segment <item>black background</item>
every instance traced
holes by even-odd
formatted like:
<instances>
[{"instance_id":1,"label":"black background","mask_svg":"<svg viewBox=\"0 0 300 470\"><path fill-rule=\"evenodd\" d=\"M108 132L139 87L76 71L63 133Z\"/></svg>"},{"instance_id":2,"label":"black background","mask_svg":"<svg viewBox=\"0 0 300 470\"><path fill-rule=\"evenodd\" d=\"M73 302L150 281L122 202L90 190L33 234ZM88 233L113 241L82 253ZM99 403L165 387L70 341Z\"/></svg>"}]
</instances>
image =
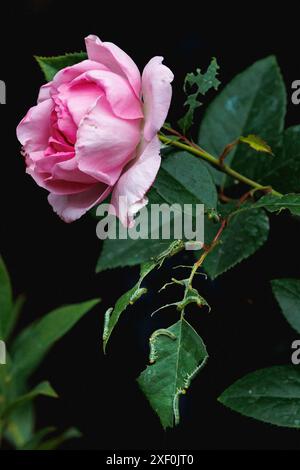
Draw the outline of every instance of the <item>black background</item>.
<instances>
[{"instance_id":1,"label":"black background","mask_svg":"<svg viewBox=\"0 0 300 470\"><path fill-rule=\"evenodd\" d=\"M102 313L136 281L137 269L115 270L95 276L94 267L101 248L95 233L95 221L87 216L72 225L63 224L53 212L47 202L46 194L24 173L24 164L15 134L16 125L36 99L43 77L33 58L33 54L49 56L84 49L84 36L95 33L103 40L115 42L133 58L141 69L153 55L163 55L166 63L175 74L173 102L169 120L175 121L182 113L182 84L185 74L199 67L206 67L211 57L216 56L221 67L220 77L223 84L256 60L276 53L287 86L289 99L287 125L299 124L300 109L290 103L292 81L300 78L297 49L299 12L272 6L272 13L241 5L221 10L216 4L210 9L204 6L144 3L140 5L96 2L36 1L10 1L1 23L1 59L0 78L7 83L7 104L0 107L1 163L0 205L1 209L0 250L11 274L16 294L24 292L27 298L20 325L25 325L57 306L100 296L103 303L89 314L63 339L55 346L33 378L32 383L48 378L60 396L60 400L42 399L37 404L37 427L55 424L61 430L74 424L84 433L82 439L65 444L68 449L295 449L300 447L299 432L275 427L239 416L217 403L216 399L223 390L235 380L246 373L263 367L290 362L291 342L298 337L287 324L271 294L269 279L281 277L300 277L299 254L299 222L286 216L272 217L270 237L265 247L253 257L215 282L198 280L212 308L212 314L190 312L189 319L206 342L210 356L209 362L182 401L182 421L179 428L165 432L138 388L135 379L147 362L147 337L158 326L174 322L174 312L167 310L151 320L150 313L164 300L174 299L178 292L174 290L159 299L156 292L169 276L168 265L146 282L150 293L122 318L110 345L108 357L104 357L101 349Z\"/></svg>"}]
</instances>

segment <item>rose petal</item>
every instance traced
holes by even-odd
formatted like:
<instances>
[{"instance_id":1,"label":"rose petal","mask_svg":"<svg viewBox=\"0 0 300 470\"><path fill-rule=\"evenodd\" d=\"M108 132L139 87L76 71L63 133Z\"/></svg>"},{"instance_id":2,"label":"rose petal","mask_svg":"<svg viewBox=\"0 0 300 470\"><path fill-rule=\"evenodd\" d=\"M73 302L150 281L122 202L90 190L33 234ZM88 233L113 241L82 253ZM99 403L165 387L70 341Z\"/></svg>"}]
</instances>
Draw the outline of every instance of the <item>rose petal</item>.
<instances>
[{"instance_id":1,"label":"rose petal","mask_svg":"<svg viewBox=\"0 0 300 470\"><path fill-rule=\"evenodd\" d=\"M147 200L144 196L153 183L159 169L161 161L160 152L160 142L157 136L155 136L150 143L148 143L141 155L134 160L129 168L122 175L113 190L111 203L114 207L117 215L120 219L124 226L128 226L130 227L134 225L134 216L141 208L147 204ZM120 197L126 198L126 202L127 208L120 204Z\"/></svg>"},{"instance_id":2,"label":"rose petal","mask_svg":"<svg viewBox=\"0 0 300 470\"><path fill-rule=\"evenodd\" d=\"M102 42L96 35L90 35L85 38L87 52L89 59L100 63L106 66L108 69L117 74L127 78L133 89L139 99L141 86L141 75L135 63L126 53L113 43L107 42Z\"/></svg>"},{"instance_id":3,"label":"rose petal","mask_svg":"<svg viewBox=\"0 0 300 470\"><path fill-rule=\"evenodd\" d=\"M74 147L67 143L63 140L59 140L52 136L51 135L48 142L48 146L45 152L45 156L52 155L58 152L74 152Z\"/></svg>"},{"instance_id":4,"label":"rose petal","mask_svg":"<svg viewBox=\"0 0 300 470\"><path fill-rule=\"evenodd\" d=\"M53 209L65 222L69 223L74 221L78 219L95 205L101 202L109 195L111 188L100 183L95 185L94 185L84 192L80 194L67 195L61 196L55 194L49 193L48 200Z\"/></svg>"},{"instance_id":5,"label":"rose petal","mask_svg":"<svg viewBox=\"0 0 300 470\"><path fill-rule=\"evenodd\" d=\"M65 153L59 152L46 158L42 158L35 162L35 172L40 174L41 178L43 176L42 173L44 173L44 180L47 182L52 182L56 180L63 181L63 180L76 183L86 184L94 184L98 182L97 180L86 174L82 172L78 169L78 163L74 156L74 152ZM48 178L51 177L51 180Z\"/></svg>"},{"instance_id":6,"label":"rose petal","mask_svg":"<svg viewBox=\"0 0 300 470\"><path fill-rule=\"evenodd\" d=\"M46 100L51 98L51 91L53 86L53 82L50 82L45 84L42 86L41 86L38 97L37 103L40 103Z\"/></svg>"},{"instance_id":7,"label":"rose petal","mask_svg":"<svg viewBox=\"0 0 300 470\"><path fill-rule=\"evenodd\" d=\"M163 58L161 57L154 57L149 61L144 70L142 76L142 88L144 103L144 113L145 117L144 136L147 141L151 141L163 125L167 116L170 105L172 94L172 88L170 84L174 77L169 68L162 64Z\"/></svg>"},{"instance_id":8,"label":"rose petal","mask_svg":"<svg viewBox=\"0 0 300 470\"><path fill-rule=\"evenodd\" d=\"M29 111L17 127L17 135L18 139L24 147L26 152L28 153L36 151L43 150L47 147L48 141L50 134L50 118L53 107L53 103L51 99L49 99L29 109Z\"/></svg>"},{"instance_id":9,"label":"rose petal","mask_svg":"<svg viewBox=\"0 0 300 470\"><path fill-rule=\"evenodd\" d=\"M66 83L70 83L78 77L88 71L93 70L109 70L105 66L97 62L89 60L86 60L60 70L55 76L52 83L54 89L59 87L61 85Z\"/></svg>"},{"instance_id":10,"label":"rose petal","mask_svg":"<svg viewBox=\"0 0 300 470\"><path fill-rule=\"evenodd\" d=\"M120 119L113 115L107 102L105 97L101 97L98 101L96 105L93 109L82 121L79 127L77 135L77 140L75 148L79 169L94 178L111 186L116 182L119 177L124 166L134 157L134 153L140 139L140 122L136 120L128 120Z\"/></svg>"},{"instance_id":11,"label":"rose petal","mask_svg":"<svg viewBox=\"0 0 300 470\"><path fill-rule=\"evenodd\" d=\"M76 80L82 79L83 77L96 83L105 93L107 99L115 115L124 119L142 119L144 116L141 101L137 99L128 83L124 78L109 71L92 70L92 71L87 72Z\"/></svg>"},{"instance_id":12,"label":"rose petal","mask_svg":"<svg viewBox=\"0 0 300 470\"><path fill-rule=\"evenodd\" d=\"M26 173L30 175L35 181L37 185L56 195L69 195L78 194L84 192L90 188L92 184L88 184L72 181L68 181L64 180L54 179L53 178L51 173L45 172L36 171L36 169L33 165L29 165L26 170Z\"/></svg>"},{"instance_id":13,"label":"rose petal","mask_svg":"<svg viewBox=\"0 0 300 470\"><path fill-rule=\"evenodd\" d=\"M73 120L77 127L78 127L82 119L91 109L95 105L98 98L104 94L103 90L95 83L84 79L80 80L74 81L70 84L66 85L62 85L58 88L60 100L64 103L64 105L68 110Z\"/></svg>"},{"instance_id":14,"label":"rose petal","mask_svg":"<svg viewBox=\"0 0 300 470\"><path fill-rule=\"evenodd\" d=\"M57 162L52 169L52 175L53 179L58 179L68 181L76 182L86 184L94 184L99 182L96 179L83 172L79 170L78 166L78 162L76 158L72 158L64 161Z\"/></svg>"},{"instance_id":15,"label":"rose petal","mask_svg":"<svg viewBox=\"0 0 300 470\"><path fill-rule=\"evenodd\" d=\"M67 143L74 145L76 141L77 127L69 110L67 106L64 102L63 97L59 94L53 95L53 100L55 104L56 123L52 121L53 129L54 131L56 126Z\"/></svg>"},{"instance_id":16,"label":"rose petal","mask_svg":"<svg viewBox=\"0 0 300 470\"><path fill-rule=\"evenodd\" d=\"M39 159L35 161L35 171L37 172L44 173L48 173L48 175L52 175L53 167L58 163L59 163L70 160L70 159L74 159L74 151L72 152L56 152L55 154L49 155L46 158L44 155Z\"/></svg>"}]
</instances>

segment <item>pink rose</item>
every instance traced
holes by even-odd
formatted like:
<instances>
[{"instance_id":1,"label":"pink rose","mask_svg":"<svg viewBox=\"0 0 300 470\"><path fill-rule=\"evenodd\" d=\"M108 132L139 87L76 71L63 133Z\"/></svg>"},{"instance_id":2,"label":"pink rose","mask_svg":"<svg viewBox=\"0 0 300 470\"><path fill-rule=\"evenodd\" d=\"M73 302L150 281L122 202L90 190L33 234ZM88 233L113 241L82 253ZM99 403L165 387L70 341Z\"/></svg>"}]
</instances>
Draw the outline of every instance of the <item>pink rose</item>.
<instances>
[{"instance_id":1,"label":"pink rose","mask_svg":"<svg viewBox=\"0 0 300 470\"><path fill-rule=\"evenodd\" d=\"M112 192L111 201L119 218L125 226L132 225L134 214L148 202L145 195L152 184L160 167L160 144L157 134L165 121L171 101L173 73L162 63L163 57L154 57L146 66L141 77L139 70L131 58L114 44L100 41L98 37L91 35L85 39L89 59L59 71L51 82L41 87L38 99L38 104L30 109L17 128L17 136L23 147L28 172L38 184L50 192L48 199L55 212L66 222L71 222L79 218L91 208L102 201ZM119 204L119 196L127 197L127 208Z\"/></svg>"}]
</instances>

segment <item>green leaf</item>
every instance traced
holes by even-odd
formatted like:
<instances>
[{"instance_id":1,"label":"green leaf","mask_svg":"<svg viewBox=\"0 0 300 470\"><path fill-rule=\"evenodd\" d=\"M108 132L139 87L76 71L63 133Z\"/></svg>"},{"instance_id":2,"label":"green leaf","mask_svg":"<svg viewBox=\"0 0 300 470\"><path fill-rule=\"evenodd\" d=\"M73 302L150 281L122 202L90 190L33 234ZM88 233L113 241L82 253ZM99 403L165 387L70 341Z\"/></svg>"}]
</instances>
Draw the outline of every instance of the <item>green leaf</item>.
<instances>
[{"instance_id":1,"label":"green leaf","mask_svg":"<svg viewBox=\"0 0 300 470\"><path fill-rule=\"evenodd\" d=\"M11 360L8 351L6 351L6 364L4 365L0 365L0 418L3 412L3 411L7 405L7 404L13 397L12 393L11 380Z\"/></svg>"},{"instance_id":2,"label":"green leaf","mask_svg":"<svg viewBox=\"0 0 300 470\"><path fill-rule=\"evenodd\" d=\"M276 280L272 280L271 283L273 293L281 309L283 314L290 325L300 334L300 280L294 279L280 279Z\"/></svg>"},{"instance_id":3,"label":"green leaf","mask_svg":"<svg viewBox=\"0 0 300 470\"><path fill-rule=\"evenodd\" d=\"M54 343L61 337L89 310L99 302L96 300L60 308L50 313L21 332L12 346L11 350L13 358L13 366L10 374L10 381L16 389L13 396L17 397L25 393L26 388L25 384L28 377L34 370ZM34 422L33 409L31 402L26 401L11 412L5 436L15 447L20 448L33 437L33 426Z\"/></svg>"},{"instance_id":4,"label":"green leaf","mask_svg":"<svg viewBox=\"0 0 300 470\"><path fill-rule=\"evenodd\" d=\"M150 240L152 239L144 240L134 240L130 239L122 240L117 240L109 239L104 241L102 251L97 263L96 270L97 273L110 269L119 268L129 266L135 266L143 263L160 253L162 249L167 248L170 244L170 240Z\"/></svg>"},{"instance_id":5,"label":"green leaf","mask_svg":"<svg viewBox=\"0 0 300 470\"><path fill-rule=\"evenodd\" d=\"M54 450L56 449L66 441L71 439L83 437L80 431L76 428L72 427L59 436L55 437L44 442L36 447L35 450Z\"/></svg>"},{"instance_id":6,"label":"green leaf","mask_svg":"<svg viewBox=\"0 0 300 470\"><path fill-rule=\"evenodd\" d=\"M240 213L244 211L255 210L259 208L263 208L271 212L275 212L279 213L284 210L289 210L292 215L300 216L300 194L290 194L279 196L271 194L267 194L259 199L255 204L242 206L238 209L237 209L236 213Z\"/></svg>"},{"instance_id":7,"label":"green leaf","mask_svg":"<svg viewBox=\"0 0 300 470\"><path fill-rule=\"evenodd\" d=\"M103 334L103 347L105 352L105 350L110 337L122 313L126 310L128 306L134 304L141 296L147 292L147 288L142 288L141 285L146 276L156 267L161 265L165 259L172 256L182 249L184 245L182 241L176 241L169 246L168 249L159 256L151 261L142 265L140 271L140 276L138 281L134 287L120 297L113 308L108 309L105 314L105 318Z\"/></svg>"},{"instance_id":8,"label":"green leaf","mask_svg":"<svg viewBox=\"0 0 300 470\"><path fill-rule=\"evenodd\" d=\"M261 198L255 205L257 207L263 207L270 212L280 212L283 210L289 210L291 214L299 216L300 214L300 194L290 194L284 195L280 197L270 194Z\"/></svg>"},{"instance_id":9,"label":"green leaf","mask_svg":"<svg viewBox=\"0 0 300 470\"><path fill-rule=\"evenodd\" d=\"M280 136L284 127L284 120L286 109L286 93L284 83L275 57L271 56L257 62L235 77L217 96L207 109L200 128L199 141L200 146L214 155L219 156L227 145L243 135L253 134L260 135L272 148L275 154L277 148L281 141ZM273 161L268 154L258 159L253 157L253 150L244 146L236 146L226 158L226 162L239 172L255 180L262 175L266 165L271 169ZM218 184L223 184L227 177L216 171ZM230 179L231 185L234 180Z\"/></svg>"},{"instance_id":10,"label":"green leaf","mask_svg":"<svg viewBox=\"0 0 300 470\"><path fill-rule=\"evenodd\" d=\"M5 408L2 414L2 418L7 416L18 408L29 402L33 400L38 396L42 395L54 398L57 398L58 396L55 391L52 387L49 382L45 381L38 385L33 389L29 392L19 397Z\"/></svg>"},{"instance_id":11,"label":"green leaf","mask_svg":"<svg viewBox=\"0 0 300 470\"><path fill-rule=\"evenodd\" d=\"M208 357L206 348L201 338L187 321L183 318L166 330L158 330L154 332L150 339L151 352L150 353L150 360L152 364L148 366L141 374L138 379L139 386L149 401L152 408L158 415L164 429L179 424L180 419L179 408L179 401L180 395L185 394L190 385L191 381L205 364Z\"/></svg>"},{"instance_id":12,"label":"green leaf","mask_svg":"<svg viewBox=\"0 0 300 470\"><path fill-rule=\"evenodd\" d=\"M34 422L33 406L31 401L27 401L27 402L14 408L10 413L8 417L5 421L5 426L3 431L4 439L16 448L20 448L26 441L32 437ZM2 417L6 408L20 397L27 393L27 388L24 384L20 385L13 379L11 371L12 367L10 356L7 354L6 366L0 366L0 417ZM0 429L2 423L1 418L0 420Z\"/></svg>"},{"instance_id":13,"label":"green leaf","mask_svg":"<svg viewBox=\"0 0 300 470\"><path fill-rule=\"evenodd\" d=\"M216 207L217 203L217 194L215 185L210 172L202 161L191 156L185 152L178 152L164 159L159 173L150 192L148 194L149 201L148 206L151 204L204 204L207 210ZM148 261L153 257L157 256L162 251L168 247L173 240L171 236L171 240L159 239L142 239L134 240L129 238L125 239L108 239L104 241L101 255L97 263L96 272L100 272L109 269L120 267L137 265ZM150 225L148 234L150 235Z\"/></svg>"},{"instance_id":14,"label":"green leaf","mask_svg":"<svg viewBox=\"0 0 300 470\"><path fill-rule=\"evenodd\" d=\"M105 321L103 333L103 344L104 352L106 351L106 347L110 337L122 313L126 310L128 306L134 304L141 296L147 292L147 288L140 288L141 284L146 274L144 274L143 266L142 266L139 280L134 287L122 295L117 301L114 308L108 309L105 314ZM149 266L150 270L154 269L155 265L154 263Z\"/></svg>"},{"instance_id":15,"label":"green leaf","mask_svg":"<svg viewBox=\"0 0 300 470\"><path fill-rule=\"evenodd\" d=\"M213 58L206 72L202 74L200 69L197 69L196 74L192 73L188 73L185 79L184 86L184 91L188 96L185 105L188 109L184 117L180 119L178 123L184 134L189 130L193 123L195 110L203 104L199 100L199 95L205 95L211 88L218 89L220 82L217 78L219 67L215 58ZM196 91L189 95L189 90L194 87L196 87Z\"/></svg>"},{"instance_id":16,"label":"green leaf","mask_svg":"<svg viewBox=\"0 0 300 470\"><path fill-rule=\"evenodd\" d=\"M39 445L45 437L54 432L57 429L54 427L46 427L35 433L32 438L28 441L22 446L22 450L36 450Z\"/></svg>"},{"instance_id":17,"label":"green leaf","mask_svg":"<svg viewBox=\"0 0 300 470\"><path fill-rule=\"evenodd\" d=\"M0 340L5 340L10 327L13 304L12 293L12 289L10 279L4 262L2 257L0 255Z\"/></svg>"},{"instance_id":18,"label":"green leaf","mask_svg":"<svg viewBox=\"0 0 300 470\"><path fill-rule=\"evenodd\" d=\"M261 137L251 134L246 137L240 137L239 140L240 142L248 144L249 146L258 152L260 152L272 154L272 149Z\"/></svg>"},{"instance_id":19,"label":"green leaf","mask_svg":"<svg viewBox=\"0 0 300 470\"><path fill-rule=\"evenodd\" d=\"M35 60L36 59L40 67L43 72L47 82L51 81L58 71L66 67L71 66L82 61L87 59L87 54L84 52L76 52L74 53L68 53L62 56L48 57L35 56Z\"/></svg>"},{"instance_id":20,"label":"green leaf","mask_svg":"<svg viewBox=\"0 0 300 470\"><path fill-rule=\"evenodd\" d=\"M10 323L6 333L6 338L7 340L13 331L18 320L24 304L26 299L24 295L22 294L17 297L12 307L10 319Z\"/></svg>"},{"instance_id":21,"label":"green leaf","mask_svg":"<svg viewBox=\"0 0 300 470\"><path fill-rule=\"evenodd\" d=\"M254 254L267 240L269 231L269 221L265 212L259 208L252 211L238 213L231 218L221 237L220 242L207 257L203 265L205 270L210 277L214 279L245 259ZM206 225L206 238L208 242L211 242L219 226L211 223Z\"/></svg>"},{"instance_id":22,"label":"green leaf","mask_svg":"<svg viewBox=\"0 0 300 470\"><path fill-rule=\"evenodd\" d=\"M18 377L19 380L25 380L36 368L40 363L49 349L53 346L55 342L63 336L90 310L100 302L96 299L77 304L65 306L57 309L45 315L42 319L38 320L21 332L14 342L11 348L11 352L13 368L13 375Z\"/></svg>"},{"instance_id":23,"label":"green leaf","mask_svg":"<svg viewBox=\"0 0 300 470\"><path fill-rule=\"evenodd\" d=\"M274 157L257 171L255 175L257 182L266 185L270 185L275 189L283 193L292 193L300 192L300 126L296 126L289 128L284 132L281 146L276 149Z\"/></svg>"},{"instance_id":24,"label":"green leaf","mask_svg":"<svg viewBox=\"0 0 300 470\"><path fill-rule=\"evenodd\" d=\"M163 250L168 248L172 242L172 240L160 239L137 239L137 240L127 237L127 239L108 239L104 241L101 254L97 262L96 269L97 273L110 269L128 266L133 266L141 264L148 261L152 258L158 256ZM166 202L157 192L153 187L147 195L150 204L161 204ZM118 227L120 222L117 220L116 222Z\"/></svg>"},{"instance_id":25,"label":"green leaf","mask_svg":"<svg viewBox=\"0 0 300 470\"><path fill-rule=\"evenodd\" d=\"M17 448L21 447L32 437L34 428L34 413L32 401L26 401L23 405L19 404L20 405L10 412L6 425L4 435L5 439L12 445ZM13 377L12 372L12 364L10 355L7 355L7 362L5 367L0 367L0 395L2 395L2 406L0 402L0 415L2 415L3 410L11 403L15 401L20 397L24 395L28 392L27 384L21 381L19 382L18 377Z\"/></svg>"},{"instance_id":26,"label":"green leaf","mask_svg":"<svg viewBox=\"0 0 300 470\"><path fill-rule=\"evenodd\" d=\"M222 404L243 415L265 422L280 426L295 428L300 428L300 372L299 368L292 366L276 366L270 368L264 369L251 373L240 379L223 392L219 399Z\"/></svg>"},{"instance_id":27,"label":"green leaf","mask_svg":"<svg viewBox=\"0 0 300 470\"><path fill-rule=\"evenodd\" d=\"M206 165L199 159L193 157L186 152L178 152L163 160L160 171L157 178L154 183L154 187L162 198L169 204L177 203L184 204L204 204L209 208L216 208L218 198L216 188L211 174Z\"/></svg>"},{"instance_id":28,"label":"green leaf","mask_svg":"<svg viewBox=\"0 0 300 470\"><path fill-rule=\"evenodd\" d=\"M16 409L10 414L6 429L5 430L5 439L18 449L23 447L26 442L30 440L33 436L35 420L33 402L28 402L21 406Z\"/></svg>"}]
</instances>

